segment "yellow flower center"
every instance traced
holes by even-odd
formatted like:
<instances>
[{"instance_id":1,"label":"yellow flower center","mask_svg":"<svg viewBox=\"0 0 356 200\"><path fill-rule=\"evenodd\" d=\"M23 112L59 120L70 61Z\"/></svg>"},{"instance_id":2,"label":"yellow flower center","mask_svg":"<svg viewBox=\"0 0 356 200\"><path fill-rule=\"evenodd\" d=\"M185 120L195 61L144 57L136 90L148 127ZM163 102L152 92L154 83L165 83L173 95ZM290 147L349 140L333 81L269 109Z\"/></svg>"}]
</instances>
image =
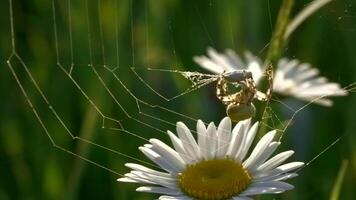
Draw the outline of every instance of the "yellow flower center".
<instances>
[{"instance_id":1,"label":"yellow flower center","mask_svg":"<svg viewBox=\"0 0 356 200\"><path fill-rule=\"evenodd\" d=\"M247 188L251 181L251 177L241 164L233 160L229 159L214 159L210 160L204 160L192 165L187 166L187 168L179 175L178 182L180 187L183 192L190 196L200 200L222 200L231 198L233 196L238 194L242 191Z\"/></svg>"}]
</instances>

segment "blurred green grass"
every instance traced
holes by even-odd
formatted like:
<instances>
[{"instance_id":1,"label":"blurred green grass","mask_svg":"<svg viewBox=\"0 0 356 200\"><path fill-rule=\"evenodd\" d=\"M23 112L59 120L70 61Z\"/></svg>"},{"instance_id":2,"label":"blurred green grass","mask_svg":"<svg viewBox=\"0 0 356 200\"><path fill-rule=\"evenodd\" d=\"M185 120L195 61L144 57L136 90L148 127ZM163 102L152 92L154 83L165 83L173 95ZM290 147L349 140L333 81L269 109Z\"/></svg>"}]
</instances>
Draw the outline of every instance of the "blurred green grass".
<instances>
[{"instance_id":1,"label":"blurred green grass","mask_svg":"<svg viewBox=\"0 0 356 200\"><path fill-rule=\"evenodd\" d=\"M175 128L138 114L135 99L131 98L113 77L101 66L120 67L116 72L122 81L140 98L150 103L164 106L193 117L216 122L224 115L224 109L212 94L213 85L166 103L145 87L129 69L133 66L157 90L168 96L173 96L189 86L187 81L176 75L144 70L146 67L197 71L201 69L191 60L194 55L204 54L207 46L212 46L221 51L229 47L240 53L248 50L263 58L265 54L264 47L269 41L276 16L281 1L192 1L113 1L89 1L87 10L86 1L71 1L70 13L72 28L69 32L68 1L55 1L59 61L68 70L72 62L70 44L70 33L72 33L73 48L74 78L105 115L118 119L125 119L121 122L128 130L145 138L156 137L168 141L165 135L127 118L118 105L103 88L88 64L93 64L125 110L133 116L162 130ZM135 186L116 182L116 175L92 165L53 147L28 105L5 62L11 52L11 40L9 12L9 2L0 1L1 14L0 55L2 63L0 74L1 117L0 154L0 199L152 199L157 196L135 193ZM145 160L136 148L146 142L121 132L101 128L103 119L93 108L56 64L52 1L39 0L33 1L21 1L13 0L16 50L31 71L51 103L72 133L114 150ZM292 149L296 151L295 159L308 162L341 135L341 141L300 172L300 176L291 181L297 188L282 195L262 197L260 199L329 199L343 159L350 160L339 199L356 199L354 188L356 177L355 119L356 97L352 92L348 97L336 98L334 107L326 108L315 106L308 107L296 117L294 125L287 133L281 150ZM356 81L356 1L340 0L332 3L314 15L295 32L283 54L312 64L320 69L322 75L345 86ZM13 58L12 63L19 77L56 143L122 174L127 171L123 165L134 160L72 140L35 89L21 65ZM160 110L142 106L143 111L173 123L178 120L185 120L194 128L193 122ZM297 1L295 11L302 8L310 1ZM276 105L282 119L291 115ZM291 99L285 99L296 107L303 104ZM117 127L117 124L106 121L105 127ZM88 32L92 50L88 46ZM100 26L104 32L101 37Z\"/></svg>"}]
</instances>

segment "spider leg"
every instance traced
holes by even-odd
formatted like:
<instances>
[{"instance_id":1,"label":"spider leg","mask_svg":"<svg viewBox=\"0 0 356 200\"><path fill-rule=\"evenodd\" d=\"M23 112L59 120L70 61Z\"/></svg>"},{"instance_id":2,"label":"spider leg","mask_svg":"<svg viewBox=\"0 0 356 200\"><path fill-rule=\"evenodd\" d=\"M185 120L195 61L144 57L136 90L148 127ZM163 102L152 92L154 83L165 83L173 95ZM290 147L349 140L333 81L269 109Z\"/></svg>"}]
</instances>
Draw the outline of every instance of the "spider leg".
<instances>
[{"instance_id":1,"label":"spider leg","mask_svg":"<svg viewBox=\"0 0 356 200\"><path fill-rule=\"evenodd\" d=\"M256 92L254 98L258 99L260 101L268 101L270 99L270 95L268 91L267 94L264 93L260 91L256 90Z\"/></svg>"}]
</instances>

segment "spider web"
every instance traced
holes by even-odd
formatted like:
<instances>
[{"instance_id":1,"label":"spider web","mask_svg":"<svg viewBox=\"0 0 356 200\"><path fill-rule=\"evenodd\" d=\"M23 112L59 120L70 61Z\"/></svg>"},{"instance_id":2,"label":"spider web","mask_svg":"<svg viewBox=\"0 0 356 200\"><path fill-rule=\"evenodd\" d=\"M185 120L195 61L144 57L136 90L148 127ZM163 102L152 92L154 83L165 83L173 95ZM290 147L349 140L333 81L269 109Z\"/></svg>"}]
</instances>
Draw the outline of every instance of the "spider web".
<instances>
[{"instance_id":1,"label":"spider web","mask_svg":"<svg viewBox=\"0 0 356 200\"><path fill-rule=\"evenodd\" d=\"M90 62L85 70L90 69L94 76L117 107L121 111L122 117L112 117L105 113L97 102L85 90L75 76L76 69L80 66L82 71L83 65L77 64L74 61L73 34L71 7L71 0L67 2L67 11L70 64L63 64L61 57L58 26L58 14L56 2L52 1L53 32L55 51L56 65L87 102L102 119L101 127L109 130L127 134L146 142L148 141L145 137L135 133L123 125L129 121L145 128L151 129L156 132L165 134L167 129L162 129L158 128L157 122L168 125L172 128L176 124L143 111L142 108L144 106L170 113L170 114L196 122L197 119L156 104L152 104L137 97L134 93L122 80L119 76L121 69L119 66L119 48L116 40L116 64L113 68L107 64L104 37L104 33L101 18L101 1L98 1L97 10L98 14L99 40L100 45L101 61L103 65L94 64L92 33L90 22L89 5L87 0L85 3L87 13L86 18L88 29L88 40L89 58ZM88 162L113 173L121 176L123 175L98 163L76 153L58 144L52 133L51 133L39 111L40 109L33 102L28 91L32 89L26 89L26 86L18 75L20 74L17 70L23 70L32 85L42 101L46 104L50 112L72 140L87 143L93 146L130 159L140 162L148 163L129 155L104 146L90 140L77 135L72 131L58 111L42 89L28 66L24 61L17 51L15 43L14 23L12 3L10 0L10 15L12 46L12 51L8 59L7 63L28 104L53 146L65 152L73 155ZM131 113L126 109L123 101L118 99L117 94L111 89L106 80L108 76L120 86L125 94L132 98L136 106L137 111ZM132 53L132 65L135 65L135 55L133 31L131 29ZM194 86L186 91L187 93L209 83L205 79L201 79L202 83ZM142 77L138 75L135 68L131 67L132 73L137 76L139 80L143 81ZM147 87L162 98L164 97L146 83ZM156 122L154 126L152 123L145 122L143 118L149 118ZM182 74L192 78L192 73L180 72ZM133 27L132 6L131 4L131 27ZM197 79L192 80L193 84L201 75L196 75ZM118 28L116 26L115 31L117 35ZM166 99L164 101L169 101L174 98ZM184 94L183 93L175 97L175 98Z\"/></svg>"},{"instance_id":2,"label":"spider web","mask_svg":"<svg viewBox=\"0 0 356 200\"><path fill-rule=\"evenodd\" d=\"M125 41L119 41L120 30L118 13L108 18L113 19L114 29L104 28L103 19L102 6L108 4L98 0L96 6L87 0L82 2L86 11L81 20L85 21L87 30L86 43L88 47L88 57L89 63L83 64L76 60L76 51L81 51L81 47L74 44L76 39L85 41L75 36L75 27L73 23L73 2L69 0L65 3L53 0L50 5L52 26L56 63L52 65L57 69L51 69L58 73L71 85L78 96L84 100L84 106L88 111L88 116L97 115L101 120L102 133L113 133L122 140L136 138L137 145L148 142L148 138L165 136L167 129L171 130L175 128L175 121L183 121L187 123L195 124L199 117L196 113L191 113L189 107L177 106L191 104L189 99L203 96L200 91L206 90L214 96L215 90L208 87L216 81L216 76L197 72L189 72L182 70L160 69L152 68L138 69L139 64L149 66L150 44L148 6L145 5L144 17L146 21L142 28L145 33L145 42L135 38L135 13L133 9L133 1L130 1L129 10L129 20L130 33L129 37L131 54L131 61L120 56L120 52L124 51L118 43ZM31 63L26 62L19 50L21 43L16 41L15 26L16 22L13 11L13 0L9 0L9 4L11 31L11 53L7 61L9 69L37 120L53 146L60 150L119 176L123 176L123 174L89 158L85 153L75 151L69 146L59 144L63 141L63 131L75 143L84 143L100 150L107 151L124 158L126 162L131 160L155 167L154 165L134 156L128 151L101 144L95 140L93 136L83 134L66 118L56 106L61 99L48 98L50 89L44 90L39 77L34 74L35 68L30 67ZM263 126L271 129L276 129L281 132L280 141L297 115L322 96L297 108L293 108L276 97L267 102L262 114ZM152 81L157 87L157 80L147 81L152 75L155 79L175 78L176 74L188 79L188 83L182 86L173 81L166 87L173 88L167 92L178 92L168 97L152 85ZM293 113L286 120L281 119L271 104L276 102ZM195 8L205 34L209 41L214 47L212 38L198 8ZM53 117L61 129L61 134L53 133L47 120L49 116ZM308 165L338 142L341 138L338 138L306 164ZM87 88L82 76L89 77L97 91ZM173 49L171 57L178 63L174 42L172 38L169 48ZM112 45L108 39L114 39L114 52L109 51L107 47ZM350 92L355 92L355 83L344 88ZM174 31L170 22L167 30L172 36ZM138 59L142 50L145 57L144 61ZM143 50L137 49L138 43L144 43ZM118 8L118 1L112 1L113 7ZM108 101L112 103L113 107L105 106ZM96 7L96 18L91 14ZM234 38L231 31L231 40L234 46ZM69 58L69 62L63 61L62 57ZM162 76L154 75L169 71ZM175 87L184 89L180 93ZM114 61L109 60L108 57L115 57ZM183 112L177 112L178 108L182 108ZM151 134L142 134L148 130ZM97 21L96 26L93 26L93 21ZM229 24L233 23L229 16ZM65 30L59 32L59 27ZM133 67L121 67L131 65ZM198 103L192 103L194 107ZM66 45L62 42L67 40ZM204 90L202 86L207 86ZM195 130L190 130L195 134ZM228 26L232 29L232 25Z\"/></svg>"}]
</instances>

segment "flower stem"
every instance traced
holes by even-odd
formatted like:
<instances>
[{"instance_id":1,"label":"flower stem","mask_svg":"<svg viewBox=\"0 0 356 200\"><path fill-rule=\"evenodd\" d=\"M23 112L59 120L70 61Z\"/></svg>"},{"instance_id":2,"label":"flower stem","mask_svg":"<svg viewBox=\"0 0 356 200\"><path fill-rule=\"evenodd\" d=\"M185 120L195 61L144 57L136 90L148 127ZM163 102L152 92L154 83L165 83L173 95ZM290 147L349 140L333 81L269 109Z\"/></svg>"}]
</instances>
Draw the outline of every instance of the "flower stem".
<instances>
[{"instance_id":1,"label":"flower stem","mask_svg":"<svg viewBox=\"0 0 356 200\"><path fill-rule=\"evenodd\" d=\"M282 4L279 11L276 23L276 26L271 39L265 62L265 66L275 65L280 55L285 43L284 36L289 22L290 16L291 11L294 3L294 0L283 0Z\"/></svg>"},{"instance_id":2,"label":"flower stem","mask_svg":"<svg viewBox=\"0 0 356 200\"><path fill-rule=\"evenodd\" d=\"M331 193L330 200L338 200L340 195L340 193L342 186L343 181L345 177L348 164L348 160L343 160L342 164L340 168Z\"/></svg>"},{"instance_id":3,"label":"flower stem","mask_svg":"<svg viewBox=\"0 0 356 200\"><path fill-rule=\"evenodd\" d=\"M284 37L289 22L291 11L295 0L283 0L282 4L279 11L277 19L275 28L272 36L264 65L266 70L265 73L270 75L272 71L272 77L273 75L273 69L277 62L279 58L286 41ZM264 115L268 114L268 110L266 113L266 108L267 104L263 104L259 107L263 112L259 118L262 124L267 124L269 117ZM260 126L260 129L258 133L258 137L262 137L265 132L266 134L266 126ZM265 86L268 84L268 87L272 88L273 80L273 76L269 83L262 84Z\"/></svg>"}]
</instances>

